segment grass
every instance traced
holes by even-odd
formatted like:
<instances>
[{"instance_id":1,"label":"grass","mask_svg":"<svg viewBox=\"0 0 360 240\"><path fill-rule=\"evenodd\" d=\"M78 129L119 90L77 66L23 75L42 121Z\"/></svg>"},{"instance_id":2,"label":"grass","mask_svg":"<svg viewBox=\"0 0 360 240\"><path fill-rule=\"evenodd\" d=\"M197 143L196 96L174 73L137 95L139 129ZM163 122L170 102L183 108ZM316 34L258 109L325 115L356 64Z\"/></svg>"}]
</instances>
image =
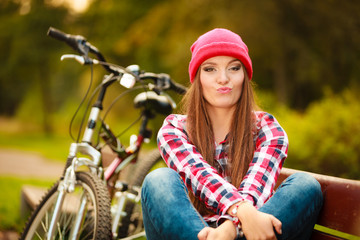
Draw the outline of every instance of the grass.
<instances>
[{"instance_id":1,"label":"grass","mask_svg":"<svg viewBox=\"0 0 360 240\"><path fill-rule=\"evenodd\" d=\"M9 176L0 176L0 187L1 191L0 198L0 230L8 230L21 231L26 220L20 217L20 196L22 186L25 184L49 188L56 180L48 180L28 179Z\"/></svg>"},{"instance_id":2,"label":"grass","mask_svg":"<svg viewBox=\"0 0 360 240\"><path fill-rule=\"evenodd\" d=\"M59 161L64 162L68 154L70 143L73 142L65 130L63 135L57 133L49 136L39 131L35 131L19 130L18 126L13 127L13 122L5 120L0 118L0 148L7 149L11 149L39 153L44 157L52 161ZM57 180L55 179L44 180L23 178L15 176L0 176L0 187L1 191L0 198L0 230L21 232L27 219L22 218L20 214L21 198L21 189L23 185L31 185L49 188ZM154 144L144 144L145 149L154 147ZM147 238L137 238L140 240L144 240Z\"/></svg>"},{"instance_id":3,"label":"grass","mask_svg":"<svg viewBox=\"0 0 360 240\"><path fill-rule=\"evenodd\" d=\"M39 131L7 131L0 125L0 148L18 149L19 150L40 153L44 157L50 160L65 162L63 161L66 160L69 150L70 145L73 141L66 130L61 134L55 133L51 135L47 135ZM156 148L155 136L153 136L152 141L148 144L143 144L143 149L151 149ZM131 132L129 132L120 139L124 142L125 147L129 144L129 140ZM3 123L0 118L0 124L4 124ZM2 126L6 126L6 124Z\"/></svg>"},{"instance_id":4,"label":"grass","mask_svg":"<svg viewBox=\"0 0 360 240\"><path fill-rule=\"evenodd\" d=\"M71 141L70 137L57 135L49 136L44 135L46 134L30 133L19 134L17 133L6 133L2 132L0 135L0 147L3 148L18 149L24 151L35 152L39 153L48 159L56 161L63 161L66 159Z\"/></svg>"}]
</instances>

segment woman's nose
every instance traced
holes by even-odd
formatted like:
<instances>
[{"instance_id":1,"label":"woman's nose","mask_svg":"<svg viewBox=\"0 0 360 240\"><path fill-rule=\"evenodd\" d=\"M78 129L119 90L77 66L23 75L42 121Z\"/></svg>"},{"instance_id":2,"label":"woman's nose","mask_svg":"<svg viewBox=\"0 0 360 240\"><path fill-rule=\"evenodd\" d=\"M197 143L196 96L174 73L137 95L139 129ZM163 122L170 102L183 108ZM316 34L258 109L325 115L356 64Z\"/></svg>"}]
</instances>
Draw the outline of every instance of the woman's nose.
<instances>
[{"instance_id":1,"label":"woman's nose","mask_svg":"<svg viewBox=\"0 0 360 240\"><path fill-rule=\"evenodd\" d=\"M218 77L217 78L217 82L222 85L223 85L229 82L229 77L226 71L219 71Z\"/></svg>"}]
</instances>

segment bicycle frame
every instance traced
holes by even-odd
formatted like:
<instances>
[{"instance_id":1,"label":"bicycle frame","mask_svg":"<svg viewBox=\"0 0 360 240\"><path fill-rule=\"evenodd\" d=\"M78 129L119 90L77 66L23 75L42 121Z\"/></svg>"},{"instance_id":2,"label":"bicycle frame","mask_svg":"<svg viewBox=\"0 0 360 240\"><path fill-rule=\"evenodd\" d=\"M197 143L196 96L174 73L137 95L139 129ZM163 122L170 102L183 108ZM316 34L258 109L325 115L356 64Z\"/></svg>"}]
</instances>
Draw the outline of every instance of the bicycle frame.
<instances>
[{"instance_id":1,"label":"bicycle frame","mask_svg":"<svg viewBox=\"0 0 360 240\"><path fill-rule=\"evenodd\" d=\"M107 212L106 219L112 218L112 235L117 238L117 231L123 235L125 231L117 229L121 220L128 220L121 217L133 210L123 210L129 206L134 207L133 203L128 205L127 199L136 202L140 202L140 186L133 186L129 189L127 185L117 181L113 187L112 180L129 164L136 161L141 147L145 140L150 138L152 132L147 129L148 121L157 114L169 115L176 106L170 96L166 97L165 90L170 90L183 95L186 91L185 87L171 80L169 75L162 73L158 74L141 71L137 65L132 65L125 68L111 63L107 63L103 55L82 36L67 34L53 28L49 28L48 35L67 44L82 56L70 54L64 55L60 59L74 59L84 65L91 64L99 64L110 74L105 76L101 84L97 98L90 111L81 141L79 136L75 142L71 144L64 174L58 184L57 190L58 194L55 201L50 203L54 208L52 216L46 217L46 222L50 219L48 230L43 236L51 240L55 233L67 193L73 193L77 187L77 176L90 176L90 174L77 173L81 171L88 171L93 174L89 179L92 184L95 180L100 189L102 198L107 198L105 187L101 185L100 178L110 190L114 189L114 203L118 203L111 209L112 217L104 208L108 209L108 205L102 205L102 211ZM142 108L142 120L137 136L130 138L130 145L126 148L121 144L119 139L115 136L100 117L103 107L103 102L107 87L119 80L121 85L127 88L133 88L136 82L141 83L141 88L147 89L134 99L135 108ZM73 216L74 221L70 233L70 239L76 239L79 235L86 213L87 197L85 193L79 197L80 205ZM103 130L101 133L106 145L110 146L112 150L117 156L104 171L102 164L102 157L101 148L92 142L96 129ZM144 163L153 163L159 158L150 156ZM130 185L142 185L139 181L130 181ZM132 239L145 234L141 233L125 239ZM88 58L89 53L95 54L97 59ZM31 226L33 219L37 219L36 211L28 226ZM146 171L149 171L150 167L144 164ZM98 199L92 197L92 201L98 203ZM128 222L121 226L128 228ZM28 227L24 232L26 237L28 233ZM144 174L138 178L143 180ZM109 225L103 225L107 230ZM148 79L152 83L145 83ZM48 194L54 194L54 190ZM39 210L44 206L40 205ZM97 125L101 121L101 126ZM42 202L46 203L47 199Z\"/></svg>"},{"instance_id":2,"label":"bicycle frame","mask_svg":"<svg viewBox=\"0 0 360 240\"><path fill-rule=\"evenodd\" d=\"M99 120L106 88L114 82L110 79L114 76L110 75L103 81L105 83L101 89L97 100L91 109L88 119L88 123L84 131L84 133L81 143L71 143L68 157L72 159L72 164L66 169L63 181L60 182L58 189L59 195L56 201L54 213L50 223L48 239L51 239L54 233L59 214L64 198L66 192L73 192L76 180L75 175L76 170L81 166L85 166L94 174L106 182L115 174L119 173L122 170L130 163L136 161L141 146L149 133L146 127L151 115L143 112L143 116L140 129L138 134L126 150L121 144L121 151L116 153L118 156L111 162L105 172L103 170L101 166L101 155L100 151L93 147L91 144L95 128ZM112 232L114 237L116 237L117 227L121 219L126 199L129 199L136 202L140 202L140 196L132 193L117 191L116 196L118 203L117 208L113 212L115 216L112 220ZM80 227L84 215L84 211L79 209L77 213L76 222L75 226ZM76 237L79 229L72 229L71 236ZM76 157L79 153L88 157ZM103 126L102 126L106 130L111 131Z\"/></svg>"}]
</instances>

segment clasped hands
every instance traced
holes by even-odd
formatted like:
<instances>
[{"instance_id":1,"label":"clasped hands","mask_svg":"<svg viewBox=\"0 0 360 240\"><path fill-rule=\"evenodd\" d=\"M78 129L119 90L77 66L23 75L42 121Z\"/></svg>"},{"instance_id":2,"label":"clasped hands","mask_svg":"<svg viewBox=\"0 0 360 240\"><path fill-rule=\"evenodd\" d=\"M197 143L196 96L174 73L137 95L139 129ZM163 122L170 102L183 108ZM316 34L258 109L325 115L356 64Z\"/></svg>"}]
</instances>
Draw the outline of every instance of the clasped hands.
<instances>
[{"instance_id":1,"label":"clasped hands","mask_svg":"<svg viewBox=\"0 0 360 240\"><path fill-rule=\"evenodd\" d=\"M276 240L276 236L274 230L279 234L283 233L282 232L282 223L278 219L273 216L269 214L258 211L251 203L246 202L239 205L237 212L237 216L241 222L242 230L247 240L254 240L261 239L272 240ZM205 227L199 232L198 237L199 240L235 240L237 232L235 226L232 221L227 220L216 228Z\"/></svg>"}]
</instances>

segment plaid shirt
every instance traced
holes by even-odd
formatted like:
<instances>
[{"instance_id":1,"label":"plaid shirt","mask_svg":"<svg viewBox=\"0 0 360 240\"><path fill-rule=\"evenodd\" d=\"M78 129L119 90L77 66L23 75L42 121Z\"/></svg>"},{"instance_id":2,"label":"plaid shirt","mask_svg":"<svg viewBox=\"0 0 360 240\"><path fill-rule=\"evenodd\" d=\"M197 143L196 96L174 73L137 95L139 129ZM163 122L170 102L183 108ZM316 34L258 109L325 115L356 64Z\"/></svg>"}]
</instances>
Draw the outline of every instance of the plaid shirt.
<instances>
[{"instance_id":1,"label":"plaid shirt","mask_svg":"<svg viewBox=\"0 0 360 240\"><path fill-rule=\"evenodd\" d=\"M238 202L243 201L249 201L258 209L272 196L277 179L284 161L287 156L288 144L288 139L285 132L273 116L265 112L255 111L257 132L254 133L255 149L254 156L247 173L238 189L231 184L228 179L224 170L228 160L226 152L227 146L226 140L218 144L213 144L216 149L214 157L219 164L217 168L213 167L204 160L202 156L188 138L186 130L186 116L173 114L167 117L158 133L158 147L163 158L169 167L175 170L179 173L187 187L191 191L203 201L207 207L213 210L217 214L212 216L204 216L205 220L209 222L217 221L222 218L232 219L226 213L229 207Z\"/></svg>"}]
</instances>

